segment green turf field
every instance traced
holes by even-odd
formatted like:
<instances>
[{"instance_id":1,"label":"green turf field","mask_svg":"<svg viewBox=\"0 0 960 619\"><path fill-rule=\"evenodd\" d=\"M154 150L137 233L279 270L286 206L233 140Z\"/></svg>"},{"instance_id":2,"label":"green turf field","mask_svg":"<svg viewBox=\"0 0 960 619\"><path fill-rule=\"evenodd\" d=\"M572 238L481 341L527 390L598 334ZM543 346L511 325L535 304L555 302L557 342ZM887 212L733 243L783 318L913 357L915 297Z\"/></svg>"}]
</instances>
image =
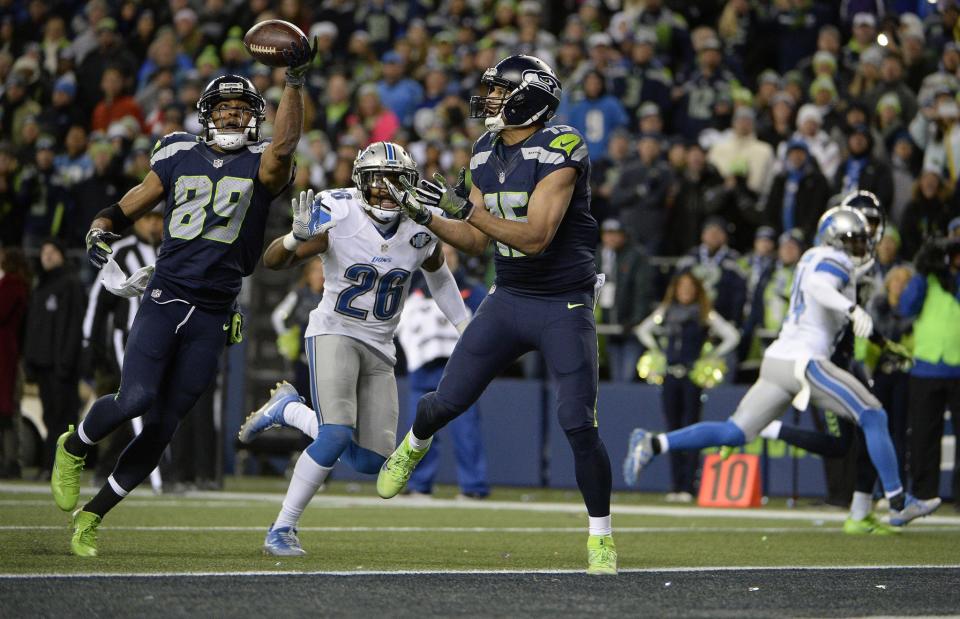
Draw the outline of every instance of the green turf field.
<instances>
[{"instance_id":1,"label":"green turf field","mask_svg":"<svg viewBox=\"0 0 960 619\"><path fill-rule=\"evenodd\" d=\"M261 556L263 533L278 511L284 485L282 480L231 481L225 493L152 496L141 489L110 514L101 529L99 558L83 559L70 555L68 518L37 485L0 485L0 574L97 572L120 573L165 572L572 569L585 567L585 515L577 494L569 492L513 489L497 490L488 501L459 501L448 498L379 500L371 484L335 484L316 497L301 521L301 538L309 556L292 559ZM736 566L950 565L960 558L960 517L946 504L936 516L914 524L897 537L850 537L839 531L844 512L784 508L781 501L756 510L708 510L662 503L659 496L628 494L615 496L614 523L621 568ZM438 496L451 496L453 491L445 488Z\"/></svg>"}]
</instances>

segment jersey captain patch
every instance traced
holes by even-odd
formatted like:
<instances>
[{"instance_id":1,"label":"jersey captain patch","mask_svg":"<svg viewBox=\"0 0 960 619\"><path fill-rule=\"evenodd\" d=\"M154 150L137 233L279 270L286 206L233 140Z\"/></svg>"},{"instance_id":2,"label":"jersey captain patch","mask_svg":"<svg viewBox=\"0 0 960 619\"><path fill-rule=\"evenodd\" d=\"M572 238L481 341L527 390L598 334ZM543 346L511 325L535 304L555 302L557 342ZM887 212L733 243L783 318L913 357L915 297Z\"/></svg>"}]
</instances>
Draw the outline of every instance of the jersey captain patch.
<instances>
[{"instance_id":1,"label":"jersey captain patch","mask_svg":"<svg viewBox=\"0 0 960 619\"><path fill-rule=\"evenodd\" d=\"M432 241L433 237L429 234L425 232L418 232L410 238L410 245L417 249L423 248Z\"/></svg>"}]
</instances>

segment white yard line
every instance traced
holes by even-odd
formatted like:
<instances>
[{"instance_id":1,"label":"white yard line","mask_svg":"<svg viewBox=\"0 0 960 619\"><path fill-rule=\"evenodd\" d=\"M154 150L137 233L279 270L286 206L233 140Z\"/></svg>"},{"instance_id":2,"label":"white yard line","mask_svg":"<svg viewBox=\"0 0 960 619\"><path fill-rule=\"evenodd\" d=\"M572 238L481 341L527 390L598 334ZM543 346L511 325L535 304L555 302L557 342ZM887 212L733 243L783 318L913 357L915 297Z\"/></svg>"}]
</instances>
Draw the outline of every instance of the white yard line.
<instances>
[{"instance_id":1,"label":"white yard line","mask_svg":"<svg viewBox=\"0 0 960 619\"><path fill-rule=\"evenodd\" d=\"M78 579L123 578L208 577L321 576L387 576L410 575L471 575L584 574L583 570L576 569L484 570L367 570L345 571L257 571L122 573L44 573L0 574L0 579L12 580L61 578ZM752 570L765 571L808 571L821 570L846 572L863 570L876 571L903 570L960 569L960 564L941 565L902 565L816 566L717 566L661 568L620 568L619 573L661 573L665 574L742 571Z\"/></svg>"},{"instance_id":2,"label":"white yard line","mask_svg":"<svg viewBox=\"0 0 960 619\"><path fill-rule=\"evenodd\" d=\"M585 510L581 503L534 502L485 500L477 501L412 497L400 497L387 501L377 497L317 494L311 501L312 507L330 509L373 508L448 509L538 512L583 514ZM694 517L709 517L751 520L771 520L841 522L847 518L846 511L837 510L779 509L767 508L741 509L703 508L694 505L688 506L625 505L614 503L611 507L614 515L661 516L685 518ZM155 498L146 493L139 493L136 499L123 501L125 506L151 507L156 506L234 508L263 503L281 504L284 495L279 493L259 493L194 491L172 498L168 495ZM0 493L31 494L50 494L47 485L0 484ZM927 524L960 525L960 515L934 515L918 521ZM51 500L41 501L6 499L0 501L0 506L35 504L50 504ZM949 511L948 506L940 511Z\"/></svg>"},{"instance_id":3,"label":"white yard line","mask_svg":"<svg viewBox=\"0 0 960 619\"><path fill-rule=\"evenodd\" d=\"M297 528L299 532L350 533L526 533L534 534L555 533L568 533L583 534L584 527L481 527L357 526L306 526ZM791 527L617 527L614 532L619 533L785 533L808 532L833 534L842 532L842 528L801 526ZM266 526L117 526L103 525L100 530L147 532L265 532ZM65 525L0 525L0 532L7 531L69 530L69 526ZM960 526L929 526L921 529L911 529L911 532L918 531L932 533L960 531Z\"/></svg>"}]
</instances>

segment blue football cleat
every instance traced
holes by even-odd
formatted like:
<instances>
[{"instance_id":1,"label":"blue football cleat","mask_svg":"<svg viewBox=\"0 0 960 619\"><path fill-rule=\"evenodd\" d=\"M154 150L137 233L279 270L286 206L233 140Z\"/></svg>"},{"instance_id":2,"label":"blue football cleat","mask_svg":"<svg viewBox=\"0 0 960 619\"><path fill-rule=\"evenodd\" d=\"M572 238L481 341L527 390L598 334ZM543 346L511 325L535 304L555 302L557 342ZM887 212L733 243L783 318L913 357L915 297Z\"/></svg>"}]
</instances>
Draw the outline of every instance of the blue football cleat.
<instances>
[{"instance_id":1,"label":"blue football cleat","mask_svg":"<svg viewBox=\"0 0 960 619\"><path fill-rule=\"evenodd\" d=\"M934 512L940 505L942 501L939 497L926 500L921 500L907 493L903 509L898 511L891 509L889 523L895 527L900 527L904 526L913 520L920 517L924 517Z\"/></svg>"},{"instance_id":2,"label":"blue football cleat","mask_svg":"<svg viewBox=\"0 0 960 619\"><path fill-rule=\"evenodd\" d=\"M272 523L267 532L264 543L263 550L264 554L279 556L304 556L306 553L302 548L297 535L297 529L293 527L284 527L274 528Z\"/></svg>"},{"instance_id":3,"label":"blue football cleat","mask_svg":"<svg viewBox=\"0 0 960 619\"><path fill-rule=\"evenodd\" d=\"M249 415L239 431L239 439L243 444L248 444L260 433L274 427L287 426L283 418L283 410L288 403L302 401L294 386L283 380L272 390L270 399L260 408Z\"/></svg>"},{"instance_id":4,"label":"blue football cleat","mask_svg":"<svg viewBox=\"0 0 960 619\"><path fill-rule=\"evenodd\" d=\"M627 455L623 464L623 475L625 480L628 485L633 486L637 484L639 473L652 459L655 455L653 449L652 440L653 436L649 431L639 428L635 428L631 433L629 438Z\"/></svg>"}]
</instances>

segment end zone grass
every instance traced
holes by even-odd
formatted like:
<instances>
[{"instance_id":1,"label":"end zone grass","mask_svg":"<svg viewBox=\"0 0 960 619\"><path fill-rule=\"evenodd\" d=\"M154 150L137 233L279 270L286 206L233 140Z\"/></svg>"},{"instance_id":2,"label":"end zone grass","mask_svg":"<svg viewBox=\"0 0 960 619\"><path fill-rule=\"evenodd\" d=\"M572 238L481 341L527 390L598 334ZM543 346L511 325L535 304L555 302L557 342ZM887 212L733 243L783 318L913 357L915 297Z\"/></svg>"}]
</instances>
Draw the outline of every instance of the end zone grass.
<instances>
[{"instance_id":1,"label":"end zone grass","mask_svg":"<svg viewBox=\"0 0 960 619\"><path fill-rule=\"evenodd\" d=\"M69 515L59 511L41 487L0 485L0 574L286 571L491 570L583 569L585 565L586 517L576 493L512 490L497 491L490 502L465 502L448 499L377 499L372 484L338 484L316 497L301 521L301 539L308 555L302 558L265 557L260 553L264 533L279 509L283 484L271 479L244 485L259 492L202 493L154 497L141 489L109 514L100 532L100 557L88 560L69 554ZM613 525L622 568L741 566L956 565L960 546L960 518L946 506L941 515L913 524L896 537L852 537L841 533L842 512L766 508L723 512L665 505L654 497L631 494L616 497Z\"/></svg>"}]
</instances>

